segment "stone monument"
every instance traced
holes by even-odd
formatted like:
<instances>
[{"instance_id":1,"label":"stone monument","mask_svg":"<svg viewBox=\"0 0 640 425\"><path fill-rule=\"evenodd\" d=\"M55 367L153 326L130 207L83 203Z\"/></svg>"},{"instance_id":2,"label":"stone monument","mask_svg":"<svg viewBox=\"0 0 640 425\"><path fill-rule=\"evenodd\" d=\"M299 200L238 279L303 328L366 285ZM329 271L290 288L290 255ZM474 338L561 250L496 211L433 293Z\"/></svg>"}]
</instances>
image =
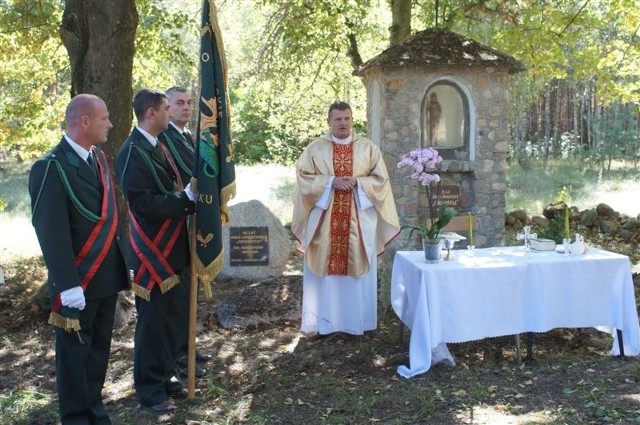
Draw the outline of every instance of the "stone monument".
<instances>
[{"instance_id":1,"label":"stone monument","mask_svg":"<svg viewBox=\"0 0 640 425\"><path fill-rule=\"evenodd\" d=\"M274 214L263 204L258 199L236 204L230 207L231 222L223 228L224 265L218 278L225 279L234 278L252 281L260 281L274 277L280 277L284 271L292 250L292 243L288 231Z\"/></svg>"},{"instance_id":2,"label":"stone monument","mask_svg":"<svg viewBox=\"0 0 640 425\"><path fill-rule=\"evenodd\" d=\"M525 70L524 66L514 58L475 41L444 29L430 29L417 33L400 44L391 47L362 65L356 73L362 78L367 90L367 109L368 137L382 149L389 174L401 224L425 223L428 218L428 206L417 185L398 172L396 166L402 155L416 148L435 147L444 159L438 170L442 180L445 205L457 209L458 215L447 229L466 234L468 211L475 217L474 240L477 247L501 245L504 228L505 198L506 189L504 167L508 144L507 114L508 110L508 75Z\"/></svg>"}]
</instances>

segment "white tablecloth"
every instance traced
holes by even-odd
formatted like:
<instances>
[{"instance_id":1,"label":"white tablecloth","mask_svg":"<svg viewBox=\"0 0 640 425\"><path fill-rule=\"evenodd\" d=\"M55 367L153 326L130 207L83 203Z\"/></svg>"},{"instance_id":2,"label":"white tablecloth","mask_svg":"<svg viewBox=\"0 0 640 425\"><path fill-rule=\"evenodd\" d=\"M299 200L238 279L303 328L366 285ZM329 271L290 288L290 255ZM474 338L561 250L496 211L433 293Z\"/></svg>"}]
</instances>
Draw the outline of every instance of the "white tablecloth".
<instances>
[{"instance_id":1,"label":"white tablecloth","mask_svg":"<svg viewBox=\"0 0 640 425\"><path fill-rule=\"evenodd\" d=\"M394 311L405 325L411 329L409 353L410 366L400 366L397 373L407 378L426 372L434 362L445 360L454 363L445 344L529 332L545 332L555 328L595 327L611 333L614 339L611 355L619 355L616 328L622 331L625 355L640 355L640 329L629 259L625 256L590 247L585 255L569 256L555 252L531 252L527 257L523 247L501 247L497 248L476 249L474 257L464 250L453 251L454 260L427 265L422 251L398 251L394 259L391 286L391 300Z\"/></svg>"}]
</instances>

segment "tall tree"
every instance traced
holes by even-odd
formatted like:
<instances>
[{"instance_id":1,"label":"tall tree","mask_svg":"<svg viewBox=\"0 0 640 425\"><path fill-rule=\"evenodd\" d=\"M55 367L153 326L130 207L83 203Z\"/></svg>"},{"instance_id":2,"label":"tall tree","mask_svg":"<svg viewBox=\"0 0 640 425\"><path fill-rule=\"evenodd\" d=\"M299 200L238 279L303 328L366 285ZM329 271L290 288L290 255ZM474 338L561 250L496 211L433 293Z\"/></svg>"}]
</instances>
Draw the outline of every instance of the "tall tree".
<instances>
[{"instance_id":1,"label":"tall tree","mask_svg":"<svg viewBox=\"0 0 640 425\"><path fill-rule=\"evenodd\" d=\"M65 94L68 78L68 59L60 43L57 31L62 14L61 2L51 1L43 2L8 0L0 0L0 150L8 152L19 159L28 160L38 156L50 148L60 138L60 125L68 98Z\"/></svg>"},{"instance_id":2,"label":"tall tree","mask_svg":"<svg viewBox=\"0 0 640 425\"><path fill-rule=\"evenodd\" d=\"M408 38L411 34L412 0L389 0L392 14L392 24L389 29L390 33L390 46L396 45Z\"/></svg>"},{"instance_id":3,"label":"tall tree","mask_svg":"<svg viewBox=\"0 0 640 425\"><path fill-rule=\"evenodd\" d=\"M110 119L114 126L109 135L109 140L104 150L112 161L121 143L125 139L130 130L132 119L132 82L134 46L138 17L135 0L65 0L65 7L60 30L60 35L68 52L71 64L71 96L81 93L90 93L100 96L106 103L110 113Z\"/></svg>"}]
</instances>

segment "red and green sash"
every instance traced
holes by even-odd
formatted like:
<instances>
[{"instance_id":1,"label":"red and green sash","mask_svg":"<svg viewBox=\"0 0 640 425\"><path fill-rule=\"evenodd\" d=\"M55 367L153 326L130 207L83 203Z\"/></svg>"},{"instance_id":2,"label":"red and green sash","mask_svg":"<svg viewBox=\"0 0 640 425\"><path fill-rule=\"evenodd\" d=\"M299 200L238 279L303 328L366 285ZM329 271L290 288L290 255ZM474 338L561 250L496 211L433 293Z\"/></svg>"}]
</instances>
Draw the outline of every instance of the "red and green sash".
<instances>
[{"instance_id":1,"label":"red and green sash","mask_svg":"<svg viewBox=\"0 0 640 425\"><path fill-rule=\"evenodd\" d=\"M150 294L157 284L163 294L180 282L180 278L173 270L167 259L174 247L177 240L185 225L185 217L165 219L153 240L146 234L139 224L133 213L129 209L130 226L130 242L137 258L140 262L138 270L133 279L133 290L136 295L150 302ZM184 188L179 172L166 147L161 142L159 145L162 150L167 163L173 171L177 181L177 186L180 191ZM152 166L149 160L147 165Z\"/></svg>"},{"instance_id":2,"label":"red and green sash","mask_svg":"<svg viewBox=\"0 0 640 425\"><path fill-rule=\"evenodd\" d=\"M85 292L103 262L113 243L118 224L118 212L114 180L103 152L98 149L92 148L93 154L96 161L103 190L101 211L96 223L89 236L76 256L75 261L81 280L81 287ZM58 294L53 302L52 309L49 319L49 323L62 328L68 331L80 331L79 310L62 306L60 294ZM68 181L61 166L56 162L61 178L67 192L76 207L80 210L88 211L79 202Z\"/></svg>"},{"instance_id":3,"label":"red and green sash","mask_svg":"<svg viewBox=\"0 0 640 425\"><path fill-rule=\"evenodd\" d=\"M353 190L335 190L331 214L331 237L328 270L328 275L348 275L349 253L349 243L351 216L351 210L353 198ZM339 177L353 176L353 144L351 143L344 145L333 143L333 160L334 176Z\"/></svg>"}]
</instances>

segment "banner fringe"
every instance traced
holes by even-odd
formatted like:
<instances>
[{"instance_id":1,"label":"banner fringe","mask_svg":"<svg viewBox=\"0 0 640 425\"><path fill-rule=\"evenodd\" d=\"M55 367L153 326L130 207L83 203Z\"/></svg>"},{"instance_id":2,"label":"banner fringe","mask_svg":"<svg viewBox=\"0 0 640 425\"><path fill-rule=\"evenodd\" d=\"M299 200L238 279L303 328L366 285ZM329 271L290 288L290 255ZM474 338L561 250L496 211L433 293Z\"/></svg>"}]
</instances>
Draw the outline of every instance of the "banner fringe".
<instances>
[{"instance_id":1,"label":"banner fringe","mask_svg":"<svg viewBox=\"0 0 640 425\"><path fill-rule=\"evenodd\" d=\"M212 291L210 286L215 278L216 278L222 269L224 257L224 250L222 250L218 256L211 263L206 266L203 264L198 256L194 257L196 275L198 276L203 287L205 298L210 299L212 298Z\"/></svg>"},{"instance_id":2,"label":"banner fringe","mask_svg":"<svg viewBox=\"0 0 640 425\"><path fill-rule=\"evenodd\" d=\"M197 185L198 181L197 177L193 176L190 181L191 185L191 190L194 192L192 193L198 194L198 189Z\"/></svg>"},{"instance_id":3,"label":"banner fringe","mask_svg":"<svg viewBox=\"0 0 640 425\"><path fill-rule=\"evenodd\" d=\"M59 327L67 332L78 331L81 329L79 319L74 319L65 317L60 314L55 312L51 312L48 321L48 323L54 326Z\"/></svg>"},{"instance_id":4,"label":"banner fringe","mask_svg":"<svg viewBox=\"0 0 640 425\"><path fill-rule=\"evenodd\" d=\"M220 191L220 199L221 217L221 221L222 225L226 225L230 219L230 212L229 208L228 203L231 199L235 197L236 193L236 184L234 180L232 183L225 187Z\"/></svg>"}]
</instances>

